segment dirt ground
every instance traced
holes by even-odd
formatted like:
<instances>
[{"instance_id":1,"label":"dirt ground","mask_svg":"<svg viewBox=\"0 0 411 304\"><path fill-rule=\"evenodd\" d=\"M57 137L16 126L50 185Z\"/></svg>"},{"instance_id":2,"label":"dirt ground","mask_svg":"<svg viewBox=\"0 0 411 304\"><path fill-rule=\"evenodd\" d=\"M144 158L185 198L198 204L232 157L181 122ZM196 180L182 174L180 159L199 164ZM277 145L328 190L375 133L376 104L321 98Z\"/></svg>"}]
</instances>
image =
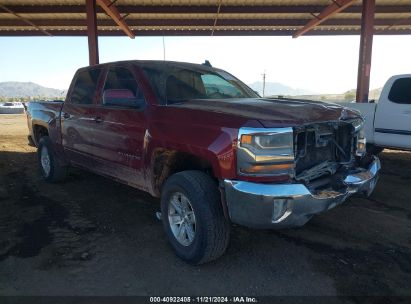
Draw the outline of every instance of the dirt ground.
<instances>
[{"instance_id":1,"label":"dirt ground","mask_svg":"<svg viewBox=\"0 0 411 304\"><path fill-rule=\"evenodd\" d=\"M322 295L355 296L369 295L386 296L411 296L411 153L388 151L381 154L382 172L377 188L370 198L352 198L344 204L313 219L302 228L278 231L254 230L236 226L232 229L230 245L225 255L217 261L198 267L189 266L176 257L167 243L160 222L154 217L160 203L143 192L80 170L72 170L68 181L61 184L47 184L40 177L37 167L35 149L27 145L27 128L24 115L0 115L0 295L251 295Z\"/></svg>"}]
</instances>

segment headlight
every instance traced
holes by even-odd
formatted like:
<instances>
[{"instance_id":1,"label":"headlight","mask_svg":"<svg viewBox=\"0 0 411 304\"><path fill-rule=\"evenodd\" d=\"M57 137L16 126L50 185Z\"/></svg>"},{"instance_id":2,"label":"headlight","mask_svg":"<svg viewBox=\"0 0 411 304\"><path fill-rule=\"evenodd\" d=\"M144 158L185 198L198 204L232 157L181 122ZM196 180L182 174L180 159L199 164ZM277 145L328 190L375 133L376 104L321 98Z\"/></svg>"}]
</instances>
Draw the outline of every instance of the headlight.
<instances>
[{"instance_id":1,"label":"headlight","mask_svg":"<svg viewBox=\"0 0 411 304\"><path fill-rule=\"evenodd\" d=\"M366 140L365 135L364 128L362 128L358 131L357 136L356 155L361 157L365 155L366 151Z\"/></svg>"},{"instance_id":2,"label":"headlight","mask_svg":"<svg viewBox=\"0 0 411 304\"><path fill-rule=\"evenodd\" d=\"M241 128L239 131L238 142L237 165L239 175L292 175L294 171L293 128L272 128L268 129L262 128Z\"/></svg>"},{"instance_id":3,"label":"headlight","mask_svg":"<svg viewBox=\"0 0 411 304\"><path fill-rule=\"evenodd\" d=\"M356 148L355 155L363 157L366 152L366 141L364 127L364 120L362 117L360 117L346 121L352 124L355 130L356 138Z\"/></svg>"}]
</instances>

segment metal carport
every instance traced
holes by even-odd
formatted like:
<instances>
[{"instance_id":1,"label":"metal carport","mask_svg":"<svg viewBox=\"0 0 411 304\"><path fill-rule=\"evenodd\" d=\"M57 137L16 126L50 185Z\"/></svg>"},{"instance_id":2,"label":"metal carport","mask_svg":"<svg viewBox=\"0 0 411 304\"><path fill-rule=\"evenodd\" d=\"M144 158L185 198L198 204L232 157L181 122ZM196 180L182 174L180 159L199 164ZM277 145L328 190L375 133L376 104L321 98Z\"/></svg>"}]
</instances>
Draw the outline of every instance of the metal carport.
<instances>
[{"instance_id":1,"label":"metal carport","mask_svg":"<svg viewBox=\"0 0 411 304\"><path fill-rule=\"evenodd\" d=\"M393 1L383 0L350 0L298 0L294 1L278 0L196 0L33 0L0 0L0 36L88 36L90 65L99 63L98 50L98 36L113 36L126 35L132 38L136 36L206 36L210 35L221 36L290 36L297 37L303 35L361 35L359 58L357 90L357 102L367 102L369 87L373 35L392 35L411 34L411 0L397 0Z\"/></svg>"}]
</instances>

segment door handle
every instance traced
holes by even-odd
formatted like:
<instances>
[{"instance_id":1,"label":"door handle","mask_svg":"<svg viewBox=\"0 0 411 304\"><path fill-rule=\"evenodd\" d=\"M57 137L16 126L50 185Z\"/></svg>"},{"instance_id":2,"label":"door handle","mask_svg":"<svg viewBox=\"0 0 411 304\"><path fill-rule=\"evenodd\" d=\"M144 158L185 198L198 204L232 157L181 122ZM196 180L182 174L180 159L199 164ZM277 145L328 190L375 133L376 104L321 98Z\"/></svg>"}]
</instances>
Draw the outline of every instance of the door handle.
<instances>
[{"instance_id":1,"label":"door handle","mask_svg":"<svg viewBox=\"0 0 411 304\"><path fill-rule=\"evenodd\" d=\"M68 119L72 117L71 116L69 113L64 113L63 116L64 119Z\"/></svg>"},{"instance_id":2,"label":"door handle","mask_svg":"<svg viewBox=\"0 0 411 304\"><path fill-rule=\"evenodd\" d=\"M95 117L94 120L96 123L101 123L103 121L101 117Z\"/></svg>"}]
</instances>

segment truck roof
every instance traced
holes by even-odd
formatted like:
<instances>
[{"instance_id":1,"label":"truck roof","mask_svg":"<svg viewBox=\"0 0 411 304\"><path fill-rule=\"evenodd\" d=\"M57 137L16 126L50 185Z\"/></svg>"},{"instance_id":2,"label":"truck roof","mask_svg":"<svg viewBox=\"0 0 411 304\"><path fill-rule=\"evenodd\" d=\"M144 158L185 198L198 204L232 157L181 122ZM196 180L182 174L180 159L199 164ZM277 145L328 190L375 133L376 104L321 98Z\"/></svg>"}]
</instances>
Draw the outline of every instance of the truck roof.
<instances>
[{"instance_id":1,"label":"truck roof","mask_svg":"<svg viewBox=\"0 0 411 304\"><path fill-rule=\"evenodd\" d=\"M98 67L103 67L115 65L119 64L124 65L134 65L148 67L153 66L151 67L168 66L173 66L181 68L192 68L212 71L219 70L218 68L211 67L204 64L200 64L184 62L173 61L157 60L125 60L123 61L108 62L96 65L83 67L78 70L80 70L93 68Z\"/></svg>"}]
</instances>

